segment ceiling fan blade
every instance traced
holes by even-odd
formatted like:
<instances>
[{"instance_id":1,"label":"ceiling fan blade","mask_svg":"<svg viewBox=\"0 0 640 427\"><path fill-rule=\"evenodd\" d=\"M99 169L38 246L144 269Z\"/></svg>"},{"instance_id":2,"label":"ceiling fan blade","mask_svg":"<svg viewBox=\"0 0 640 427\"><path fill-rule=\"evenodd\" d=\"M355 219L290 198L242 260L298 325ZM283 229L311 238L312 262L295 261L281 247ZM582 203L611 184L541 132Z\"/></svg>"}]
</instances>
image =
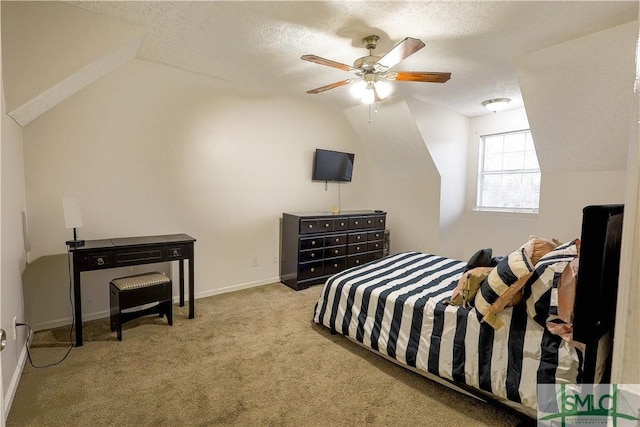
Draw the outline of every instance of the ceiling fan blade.
<instances>
[{"instance_id":1,"label":"ceiling fan blade","mask_svg":"<svg viewBox=\"0 0 640 427\"><path fill-rule=\"evenodd\" d=\"M396 73L390 73L387 77L391 80L404 81L423 82L427 82L444 83L450 79L452 73L428 72L398 72Z\"/></svg>"},{"instance_id":2,"label":"ceiling fan blade","mask_svg":"<svg viewBox=\"0 0 640 427\"><path fill-rule=\"evenodd\" d=\"M331 89L349 84L351 82L351 78L346 80L340 81L314 89L307 91L308 94L315 94L323 92Z\"/></svg>"},{"instance_id":3,"label":"ceiling fan blade","mask_svg":"<svg viewBox=\"0 0 640 427\"><path fill-rule=\"evenodd\" d=\"M346 71L353 71L354 69L353 67L348 65L327 59L314 55L302 55L301 59L312 62L322 65L328 66Z\"/></svg>"},{"instance_id":4,"label":"ceiling fan blade","mask_svg":"<svg viewBox=\"0 0 640 427\"><path fill-rule=\"evenodd\" d=\"M407 37L393 48L376 63L388 69L394 66L403 60L424 47L426 45L421 40L413 38Z\"/></svg>"}]
</instances>

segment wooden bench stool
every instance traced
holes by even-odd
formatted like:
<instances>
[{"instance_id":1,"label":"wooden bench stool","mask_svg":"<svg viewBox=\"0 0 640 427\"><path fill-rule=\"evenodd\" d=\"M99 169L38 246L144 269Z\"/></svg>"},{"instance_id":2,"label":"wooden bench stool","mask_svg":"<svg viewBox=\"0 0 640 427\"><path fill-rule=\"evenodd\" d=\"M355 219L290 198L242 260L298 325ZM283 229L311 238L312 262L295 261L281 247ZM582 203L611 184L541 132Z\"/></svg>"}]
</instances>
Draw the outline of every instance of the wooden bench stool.
<instances>
[{"instance_id":1,"label":"wooden bench stool","mask_svg":"<svg viewBox=\"0 0 640 427\"><path fill-rule=\"evenodd\" d=\"M172 282L165 274L158 272L152 272L113 279L110 283L110 319L111 331L117 331L117 339L122 342L122 324L140 317L152 314L166 315L169 325L172 325ZM151 307L133 311L122 311L150 303L158 303Z\"/></svg>"}]
</instances>

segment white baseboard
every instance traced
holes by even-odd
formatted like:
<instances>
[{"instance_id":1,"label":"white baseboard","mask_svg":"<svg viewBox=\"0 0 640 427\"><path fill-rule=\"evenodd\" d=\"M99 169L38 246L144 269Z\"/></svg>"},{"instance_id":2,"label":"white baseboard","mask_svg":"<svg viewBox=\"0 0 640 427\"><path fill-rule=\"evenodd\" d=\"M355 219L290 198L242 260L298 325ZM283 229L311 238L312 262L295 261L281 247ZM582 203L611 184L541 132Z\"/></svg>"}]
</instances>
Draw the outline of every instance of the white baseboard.
<instances>
[{"instance_id":1,"label":"white baseboard","mask_svg":"<svg viewBox=\"0 0 640 427\"><path fill-rule=\"evenodd\" d=\"M277 277L223 287L196 293L195 299L198 299L212 296L265 285L280 282L280 278ZM72 320L71 317L66 317L32 325L30 325L33 331L38 331L51 329L60 327L70 325ZM108 310L104 310L98 312L83 314L83 322L100 319L109 317L110 314ZM175 304L179 301L179 296L174 296L173 300Z\"/></svg>"},{"instance_id":2,"label":"white baseboard","mask_svg":"<svg viewBox=\"0 0 640 427\"><path fill-rule=\"evenodd\" d=\"M251 282L219 288L202 292L196 294L196 299L201 298L237 291L239 290L252 288L280 282L280 277L274 277L276 278L265 279L257 281Z\"/></svg>"},{"instance_id":3,"label":"white baseboard","mask_svg":"<svg viewBox=\"0 0 640 427\"><path fill-rule=\"evenodd\" d=\"M3 424L5 424L12 405L13 400L15 396L22 373L27 359L27 348L25 343L19 358L17 365L12 376L11 381L7 390L4 400L4 414L5 418Z\"/></svg>"}]
</instances>

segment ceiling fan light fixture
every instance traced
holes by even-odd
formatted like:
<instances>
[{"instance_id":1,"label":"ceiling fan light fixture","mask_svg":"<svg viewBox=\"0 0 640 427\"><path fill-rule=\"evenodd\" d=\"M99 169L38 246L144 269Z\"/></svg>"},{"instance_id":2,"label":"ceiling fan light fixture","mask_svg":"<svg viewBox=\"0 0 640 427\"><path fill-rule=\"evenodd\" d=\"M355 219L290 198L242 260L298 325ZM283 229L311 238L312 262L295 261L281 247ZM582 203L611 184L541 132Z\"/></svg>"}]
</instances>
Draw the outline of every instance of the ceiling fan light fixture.
<instances>
[{"instance_id":1,"label":"ceiling fan light fixture","mask_svg":"<svg viewBox=\"0 0 640 427\"><path fill-rule=\"evenodd\" d=\"M375 88L379 98L381 99L385 99L390 95L392 91L392 85L385 81L380 80L375 83Z\"/></svg>"},{"instance_id":2,"label":"ceiling fan light fixture","mask_svg":"<svg viewBox=\"0 0 640 427\"><path fill-rule=\"evenodd\" d=\"M379 80L371 80L367 81L363 80L359 80L352 83L350 89L353 96L361 100L362 103L369 104L376 102L376 97L378 101L386 99L392 93L392 86L387 82Z\"/></svg>"},{"instance_id":3,"label":"ceiling fan light fixture","mask_svg":"<svg viewBox=\"0 0 640 427\"><path fill-rule=\"evenodd\" d=\"M502 111L507 106L511 99L507 98L496 98L488 100L487 100L483 102L481 104L489 110L495 113L495 112Z\"/></svg>"},{"instance_id":4,"label":"ceiling fan light fixture","mask_svg":"<svg viewBox=\"0 0 640 427\"><path fill-rule=\"evenodd\" d=\"M367 88L363 93L361 100L364 104L371 104L375 102L375 94L372 88Z\"/></svg>"},{"instance_id":5,"label":"ceiling fan light fixture","mask_svg":"<svg viewBox=\"0 0 640 427\"><path fill-rule=\"evenodd\" d=\"M359 80L352 82L350 86L350 91L352 95L356 98L361 99L367 87L367 83L363 80Z\"/></svg>"}]
</instances>

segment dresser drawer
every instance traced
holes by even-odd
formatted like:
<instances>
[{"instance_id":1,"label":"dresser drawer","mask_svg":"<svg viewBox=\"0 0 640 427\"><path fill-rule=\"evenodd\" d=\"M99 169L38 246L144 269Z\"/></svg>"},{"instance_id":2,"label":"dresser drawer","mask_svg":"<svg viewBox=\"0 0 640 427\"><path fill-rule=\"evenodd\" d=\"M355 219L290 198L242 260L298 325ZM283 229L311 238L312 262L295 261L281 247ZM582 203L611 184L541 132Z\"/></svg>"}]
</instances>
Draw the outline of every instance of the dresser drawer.
<instances>
[{"instance_id":1,"label":"dresser drawer","mask_svg":"<svg viewBox=\"0 0 640 427\"><path fill-rule=\"evenodd\" d=\"M346 265L346 259L343 257L338 257L340 258L325 259L324 264L324 268L323 275L329 275L337 273L345 269Z\"/></svg>"},{"instance_id":2,"label":"dresser drawer","mask_svg":"<svg viewBox=\"0 0 640 427\"><path fill-rule=\"evenodd\" d=\"M366 242L367 238L367 233L365 232L362 232L358 233L350 233L348 236L348 243L350 244L355 243Z\"/></svg>"},{"instance_id":3,"label":"dresser drawer","mask_svg":"<svg viewBox=\"0 0 640 427\"><path fill-rule=\"evenodd\" d=\"M367 262L365 253L357 253L359 254L349 255L347 258L347 268L350 268L365 264Z\"/></svg>"},{"instance_id":4,"label":"dresser drawer","mask_svg":"<svg viewBox=\"0 0 640 427\"><path fill-rule=\"evenodd\" d=\"M318 221L318 232L324 233L326 232L330 232L334 231L334 220L332 219L321 219L319 220Z\"/></svg>"},{"instance_id":5,"label":"dresser drawer","mask_svg":"<svg viewBox=\"0 0 640 427\"><path fill-rule=\"evenodd\" d=\"M367 251L373 251L382 250L383 248L383 241L370 241L368 242L367 243Z\"/></svg>"},{"instance_id":6,"label":"dresser drawer","mask_svg":"<svg viewBox=\"0 0 640 427\"><path fill-rule=\"evenodd\" d=\"M303 219L301 220L300 221L300 234L304 234L317 233L319 229L318 224L318 220L316 219Z\"/></svg>"},{"instance_id":7,"label":"dresser drawer","mask_svg":"<svg viewBox=\"0 0 640 427\"><path fill-rule=\"evenodd\" d=\"M321 248L317 248L319 249L314 249L302 251L300 251L299 260L301 262L305 262L317 260L322 260L323 256L323 249Z\"/></svg>"},{"instance_id":8,"label":"dresser drawer","mask_svg":"<svg viewBox=\"0 0 640 427\"><path fill-rule=\"evenodd\" d=\"M323 261L323 260L299 264L299 269L298 280L304 280L322 276L323 274Z\"/></svg>"},{"instance_id":9,"label":"dresser drawer","mask_svg":"<svg viewBox=\"0 0 640 427\"><path fill-rule=\"evenodd\" d=\"M346 255L347 249L346 245L344 245L340 246L328 247L324 249L324 257L327 258L342 256Z\"/></svg>"},{"instance_id":10,"label":"dresser drawer","mask_svg":"<svg viewBox=\"0 0 640 427\"><path fill-rule=\"evenodd\" d=\"M300 250L304 250L311 249L320 248L324 246L324 237L320 236L316 236L318 237L305 238L301 238L300 241Z\"/></svg>"},{"instance_id":11,"label":"dresser drawer","mask_svg":"<svg viewBox=\"0 0 640 427\"><path fill-rule=\"evenodd\" d=\"M367 241L382 240L384 239L384 232L380 230L381 231L371 231L367 233Z\"/></svg>"},{"instance_id":12,"label":"dresser drawer","mask_svg":"<svg viewBox=\"0 0 640 427\"><path fill-rule=\"evenodd\" d=\"M348 230L349 225L347 217L342 217L338 218L334 218L334 231L344 231Z\"/></svg>"},{"instance_id":13,"label":"dresser drawer","mask_svg":"<svg viewBox=\"0 0 640 427\"><path fill-rule=\"evenodd\" d=\"M366 216L362 218L363 226L363 228L370 229L374 228L378 228L378 225L375 216Z\"/></svg>"},{"instance_id":14,"label":"dresser drawer","mask_svg":"<svg viewBox=\"0 0 640 427\"><path fill-rule=\"evenodd\" d=\"M107 268L112 268L112 262L111 253L107 252L103 253L90 254L87 259L88 268L92 269Z\"/></svg>"},{"instance_id":15,"label":"dresser drawer","mask_svg":"<svg viewBox=\"0 0 640 427\"><path fill-rule=\"evenodd\" d=\"M378 250L380 251L368 252L367 251L366 256L367 262L375 260L383 257L383 252L382 250Z\"/></svg>"},{"instance_id":16,"label":"dresser drawer","mask_svg":"<svg viewBox=\"0 0 640 427\"><path fill-rule=\"evenodd\" d=\"M324 246L329 246L346 245L347 243L347 235L345 234L338 234L336 235L326 236L324 240Z\"/></svg>"},{"instance_id":17,"label":"dresser drawer","mask_svg":"<svg viewBox=\"0 0 640 427\"><path fill-rule=\"evenodd\" d=\"M348 245L347 248L347 254L351 255L356 253L365 252L367 249L367 245L366 241L361 243L357 243Z\"/></svg>"},{"instance_id":18,"label":"dresser drawer","mask_svg":"<svg viewBox=\"0 0 640 427\"><path fill-rule=\"evenodd\" d=\"M349 217L348 222L348 228L351 229L361 229L363 225L363 218L359 216L355 217Z\"/></svg>"}]
</instances>

